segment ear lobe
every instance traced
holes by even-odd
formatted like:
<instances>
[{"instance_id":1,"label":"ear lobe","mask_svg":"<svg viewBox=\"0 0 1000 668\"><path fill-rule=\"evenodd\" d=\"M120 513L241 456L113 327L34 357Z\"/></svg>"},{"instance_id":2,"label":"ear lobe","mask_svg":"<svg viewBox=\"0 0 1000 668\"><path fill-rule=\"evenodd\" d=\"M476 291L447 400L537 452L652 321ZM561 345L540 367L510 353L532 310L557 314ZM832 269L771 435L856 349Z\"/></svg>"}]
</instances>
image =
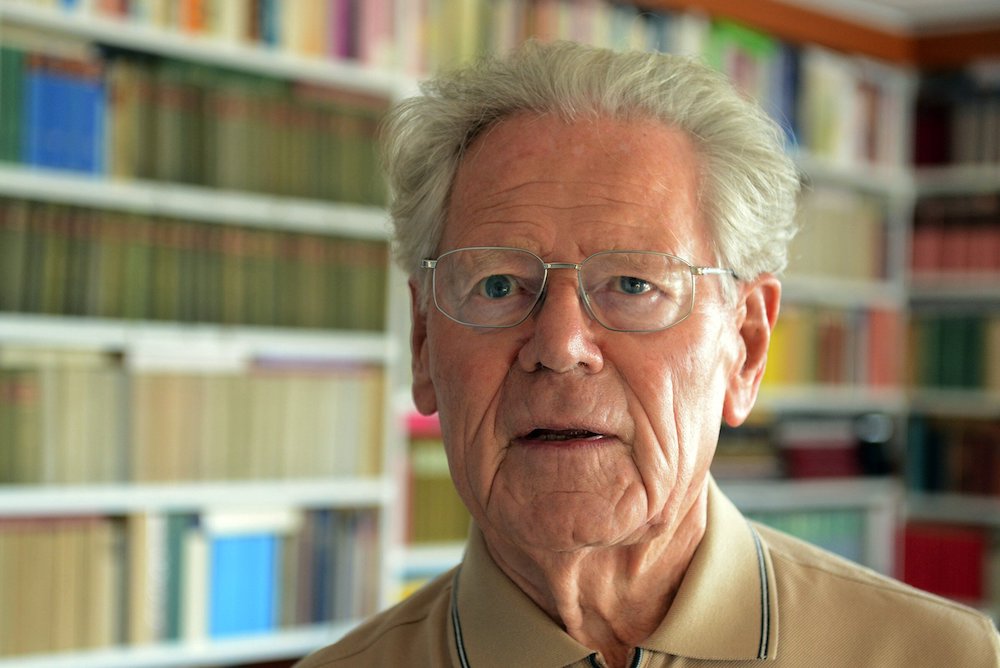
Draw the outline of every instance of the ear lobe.
<instances>
[{"instance_id":1,"label":"ear lobe","mask_svg":"<svg viewBox=\"0 0 1000 668\"><path fill-rule=\"evenodd\" d=\"M727 425L734 427L744 423L754 405L765 369L771 333L777 321L780 303L781 287L780 281L772 274L763 274L749 284L745 284L740 298L742 319L739 328L740 354L730 374L723 410L723 417Z\"/></svg>"},{"instance_id":2,"label":"ear lobe","mask_svg":"<svg viewBox=\"0 0 1000 668\"><path fill-rule=\"evenodd\" d=\"M437 411L436 395L430 373L429 364L429 355L427 343L427 314L421 303L420 290L414 279L410 279L409 283L411 302L411 329L410 342L411 352L412 394L416 408L421 414L430 415Z\"/></svg>"}]
</instances>

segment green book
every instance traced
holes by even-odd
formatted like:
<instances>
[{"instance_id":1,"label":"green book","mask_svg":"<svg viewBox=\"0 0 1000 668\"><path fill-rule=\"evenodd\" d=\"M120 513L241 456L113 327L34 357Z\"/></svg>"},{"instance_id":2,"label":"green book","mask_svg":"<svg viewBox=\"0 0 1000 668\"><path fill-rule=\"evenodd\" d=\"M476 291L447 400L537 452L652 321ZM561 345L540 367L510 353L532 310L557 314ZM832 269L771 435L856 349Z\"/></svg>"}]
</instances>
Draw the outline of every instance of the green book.
<instances>
[{"instance_id":1,"label":"green book","mask_svg":"<svg viewBox=\"0 0 1000 668\"><path fill-rule=\"evenodd\" d=\"M23 99L23 72L24 54L21 50L9 47L0 46L0 161L19 162L21 154L21 127Z\"/></svg>"},{"instance_id":2,"label":"green book","mask_svg":"<svg viewBox=\"0 0 1000 668\"><path fill-rule=\"evenodd\" d=\"M712 66L726 74L741 93L761 102L765 102L769 99L773 85L772 76L772 63L778 52L778 41L770 36L729 21L717 21L712 25L705 48L705 60Z\"/></svg>"},{"instance_id":3,"label":"green book","mask_svg":"<svg viewBox=\"0 0 1000 668\"><path fill-rule=\"evenodd\" d=\"M123 214L116 216L115 225L117 237L115 259L116 268L111 278L116 284L114 291L118 296L117 317L139 320L152 317L153 313L152 287L153 249L153 238L155 222L137 214Z\"/></svg>"},{"instance_id":4,"label":"green book","mask_svg":"<svg viewBox=\"0 0 1000 668\"><path fill-rule=\"evenodd\" d=\"M22 310L27 271L26 262L29 239L28 220L28 204L23 201L1 201L0 206L0 312L14 312Z\"/></svg>"}]
</instances>

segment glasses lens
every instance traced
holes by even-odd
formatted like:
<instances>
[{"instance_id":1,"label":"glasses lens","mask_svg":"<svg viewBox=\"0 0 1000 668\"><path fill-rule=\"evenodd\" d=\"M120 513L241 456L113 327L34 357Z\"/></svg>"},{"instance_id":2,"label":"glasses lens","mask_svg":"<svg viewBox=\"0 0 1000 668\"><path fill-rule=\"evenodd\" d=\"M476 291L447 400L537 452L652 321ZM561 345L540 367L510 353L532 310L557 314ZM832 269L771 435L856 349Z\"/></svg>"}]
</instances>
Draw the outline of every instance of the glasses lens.
<instances>
[{"instance_id":1,"label":"glasses lens","mask_svg":"<svg viewBox=\"0 0 1000 668\"><path fill-rule=\"evenodd\" d=\"M437 307L449 317L461 323L477 326L506 327L518 324L528 316L536 303L544 279L545 269L540 259L529 252L515 249L493 248L468 248L445 253L438 258L434 276L434 296Z\"/></svg>"},{"instance_id":2,"label":"glasses lens","mask_svg":"<svg viewBox=\"0 0 1000 668\"><path fill-rule=\"evenodd\" d=\"M669 327L684 319L690 312L693 294L693 277L690 266L673 256L652 252L622 252L613 251L595 254L585 261L580 271L582 286L592 313L601 324L611 329L626 331L653 331Z\"/></svg>"}]
</instances>

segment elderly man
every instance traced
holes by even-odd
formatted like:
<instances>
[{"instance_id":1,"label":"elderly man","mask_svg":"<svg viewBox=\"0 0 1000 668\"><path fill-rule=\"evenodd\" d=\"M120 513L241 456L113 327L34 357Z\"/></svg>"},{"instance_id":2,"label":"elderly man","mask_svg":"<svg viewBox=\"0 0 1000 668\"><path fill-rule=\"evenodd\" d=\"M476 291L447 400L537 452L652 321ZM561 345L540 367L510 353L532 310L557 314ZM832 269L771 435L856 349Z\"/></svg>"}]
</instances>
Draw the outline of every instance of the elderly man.
<instances>
[{"instance_id":1,"label":"elderly man","mask_svg":"<svg viewBox=\"0 0 1000 668\"><path fill-rule=\"evenodd\" d=\"M474 521L462 565L301 664L309 666L742 666L769 659L779 666L996 666L999 657L993 624L973 611L911 589L742 518L708 475L721 424L739 425L754 405L779 305L787 242L792 235L798 175L783 153L778 128L713 71L686 60L651 54L620 54L565 43L528 45L511 56L441 77L395 111L386 129L398 258L411 277L413 397L421 413L439 413L451 475Z\"/></svg>"}]
</instances>

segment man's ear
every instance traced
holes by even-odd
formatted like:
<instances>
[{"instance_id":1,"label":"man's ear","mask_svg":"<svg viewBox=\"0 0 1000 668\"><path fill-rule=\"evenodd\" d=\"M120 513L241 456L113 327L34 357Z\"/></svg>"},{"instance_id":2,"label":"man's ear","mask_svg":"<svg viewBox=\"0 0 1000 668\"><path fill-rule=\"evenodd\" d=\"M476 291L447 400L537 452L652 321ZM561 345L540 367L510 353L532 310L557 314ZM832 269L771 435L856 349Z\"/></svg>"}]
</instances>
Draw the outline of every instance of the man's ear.
<instances>
[{"instance_id":1,"label":"man's ear","mask_svg":"<svg viewBox=\"0 0 1000 668\"><path fill-rule=\"evenodd\" d=\"M742 285L738 312L740 317L739 332L740 354L730 372L723 410L723 417L727 425L734 427L743 423L753 407L765 369L771 334L778 317L781 293L781 282L771 274L763 274L752 281Z\"/></svg>"},{"instance_id":2,"label":"man's ear","mask_svg":"<svg viewBox=\"0 0 1000 668\"><path fill-rule=\"evenodd\" d=\"M412 394L417 411L425 415L430 415L437 410L435 390L431 378L429 366L429 354L427 342L427 313L420 296L420 289L415 280L411 278L409 284L411 303L411 336L410 340L411 352Z\"/></svg>"}]
</instances>

